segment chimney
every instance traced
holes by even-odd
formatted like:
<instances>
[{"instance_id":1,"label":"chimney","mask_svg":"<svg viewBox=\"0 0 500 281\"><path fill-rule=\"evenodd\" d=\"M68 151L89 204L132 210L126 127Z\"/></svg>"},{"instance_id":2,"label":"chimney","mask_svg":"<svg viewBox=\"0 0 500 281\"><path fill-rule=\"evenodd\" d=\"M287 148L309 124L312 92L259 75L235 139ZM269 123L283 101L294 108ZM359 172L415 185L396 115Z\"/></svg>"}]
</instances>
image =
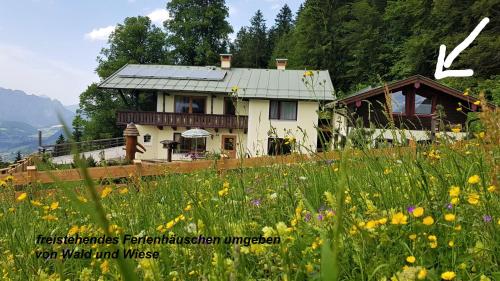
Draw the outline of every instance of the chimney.
<instances>
[{"instance_id":1,"label":"chimney","mask_svg":"<svg viewBox=\"0 0 500 281\"><path fill-rule=\"evenodd\" d=\"M220 54L221 66L222 69L230 69L231 67L232 54Z\"/></svg>"},{"instance_id":2,"label":"chimney","mask_svg":"<svg viewBox=\"0 0 500 281\"><path fill-rule=\"evenodd\" d=\"M287 65L287 62L288 60L284 58L277 58L276 61L276 66L278 70L285 70Z\"/></svg>"}]
</instances>

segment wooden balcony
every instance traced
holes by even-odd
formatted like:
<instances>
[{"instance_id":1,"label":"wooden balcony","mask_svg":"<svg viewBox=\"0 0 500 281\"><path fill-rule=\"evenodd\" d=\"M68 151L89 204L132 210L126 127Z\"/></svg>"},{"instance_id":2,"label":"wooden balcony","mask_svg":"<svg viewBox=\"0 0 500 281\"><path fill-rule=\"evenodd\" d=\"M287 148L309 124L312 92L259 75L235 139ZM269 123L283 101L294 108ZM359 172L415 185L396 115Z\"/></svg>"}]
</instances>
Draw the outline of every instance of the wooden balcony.
<instances>
[{"instance_id":1,"label":"wooden balcony","mask_svg":"<svg viewBox=\"0 0 500 281\"><path fill-rule=\"evenodd\" d=\"M117 114L117 124L124 125L132 122L136 124L143 125L165 126L178 127L191 127L210 128L243 129L247 129L248 125L248 116L221 115L215 114L196 114L180 113L158 112L123 111L119 111Z\"/></svg>"}]
</instances>

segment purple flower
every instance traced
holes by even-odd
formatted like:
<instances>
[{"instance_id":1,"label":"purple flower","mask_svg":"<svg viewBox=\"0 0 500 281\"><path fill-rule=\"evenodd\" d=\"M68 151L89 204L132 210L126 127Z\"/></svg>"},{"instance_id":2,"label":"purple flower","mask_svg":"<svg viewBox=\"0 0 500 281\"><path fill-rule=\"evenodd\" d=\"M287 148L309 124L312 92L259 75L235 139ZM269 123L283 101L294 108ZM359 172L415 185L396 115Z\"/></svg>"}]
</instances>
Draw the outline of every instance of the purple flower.
<instances>
[{"instance_id":1,"label":"purple flower","mask_svg":"<svg viewBox=\"0 0 500 281\"><path fill-rule=\"evenodd\" d=\"M492 217L489 215L484 215L483 217L483 221L487 223L491 222L492 221Z\"/></svg>"},{"instance_id":2,"label":"purple flower","mask_svg":"<svg viewBox=\"0 0 500 281\"><path fill-rule=\"evenodd\" d=\"M255 199L251 200L251 202L254 206L259 207L261 204L261 200L259 199Z\"/></svg>"},{"instance_id":3,"label":"purple flower","mask_svg":"<svg viewBox=\"0 0 500 281\"><path fill-rule=\"evenodd\" d=\"M413 213L413 212L415 208L415 206L411 206L407 207L408 214L409 212L410 214Z\"/></svg>"},{"instance_id":4,"label":"purple flower","mask_svg":"<svg viewBox=\"0 0 500 281\"><path fill-rule=\"evenodd\" d=\"M318 214L317 219L320 221L324 220L323 219L323 215L322 214Z\"/></svg>"},{"instance_id":5,"label":"purple flower","mask_svg":"<svg viewBox=\"0 0 500 281\"><path fill-rule=\"evenodd\" d=\"M449 204L448 203L446 207L448 208L446 209L452 209L453 207L454 206L450 203Z\"/></svg>"}]
</instances>

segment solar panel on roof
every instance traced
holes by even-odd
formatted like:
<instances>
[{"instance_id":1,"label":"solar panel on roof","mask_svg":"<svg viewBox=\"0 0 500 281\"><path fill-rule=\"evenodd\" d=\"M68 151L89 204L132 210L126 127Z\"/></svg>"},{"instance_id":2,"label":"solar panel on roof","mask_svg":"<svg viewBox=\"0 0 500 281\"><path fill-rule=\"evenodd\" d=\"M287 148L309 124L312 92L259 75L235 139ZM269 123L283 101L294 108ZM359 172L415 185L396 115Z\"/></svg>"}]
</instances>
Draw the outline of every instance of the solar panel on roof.
<instances>
[{"instance_id":1,"label":"solar panel on roof","mask_svg":"<svg viewBox=\"0 0 500 281\"><path fill-rule=\"evenodd\" d=\"M183 80L209 80L218 81L223 80L227 72L225 71L210 69L188 69L170 68L150 67L146 67L128 66L118 73L118 77L135 78L167 78Z\"/></svg>"}]
</instances>

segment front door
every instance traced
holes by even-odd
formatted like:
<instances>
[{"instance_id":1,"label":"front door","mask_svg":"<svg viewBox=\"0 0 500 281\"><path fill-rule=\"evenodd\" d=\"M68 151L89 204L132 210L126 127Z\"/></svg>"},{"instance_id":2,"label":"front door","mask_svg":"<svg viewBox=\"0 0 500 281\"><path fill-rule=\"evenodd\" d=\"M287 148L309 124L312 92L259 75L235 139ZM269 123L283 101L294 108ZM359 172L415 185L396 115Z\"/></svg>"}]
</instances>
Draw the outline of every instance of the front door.
<instances>
[{"instance_id":1,"label":"front door","mask_svg":"<svg viewBox=\"0 0 500 281\"><path fill-rule=\"evenodd\" d=\"M236 158L236 136L232 135L223 135L222 138L222 153L226 155L230 158Z\"/></svg>"}]
</instances>

